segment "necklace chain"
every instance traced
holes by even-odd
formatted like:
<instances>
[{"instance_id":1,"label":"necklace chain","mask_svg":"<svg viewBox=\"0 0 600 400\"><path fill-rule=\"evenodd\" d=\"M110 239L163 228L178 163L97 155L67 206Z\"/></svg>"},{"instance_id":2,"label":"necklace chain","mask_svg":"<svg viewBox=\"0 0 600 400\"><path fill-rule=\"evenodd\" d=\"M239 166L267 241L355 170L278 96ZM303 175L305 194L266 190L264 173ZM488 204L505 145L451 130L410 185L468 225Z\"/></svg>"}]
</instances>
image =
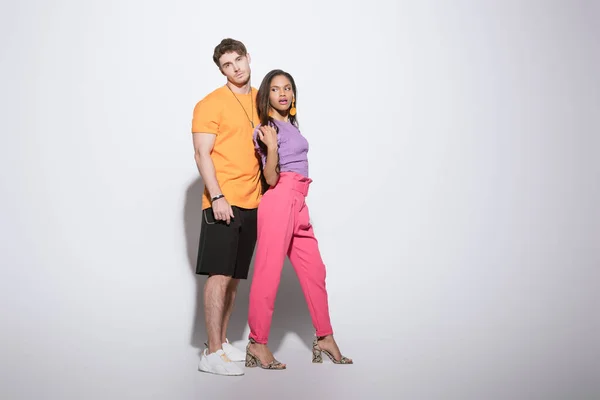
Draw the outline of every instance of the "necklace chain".
<instances>
[{"instance_id":1,"label":"necklace chain","mask_svg":"<svg viewBox=\"0 0 600 400\"><path fill-rule=\"evenodd\" d=\"M226 85L227 87L231 92L242 108L245 114L253 129L254 127L254 121L253 116L254 118L253 111L253 102L251 98L251 111L252 119L249 117L247 112L245 108L238 98L229 86L230 85ZM252 93L252 89L250 86L250 93Z\"/></svg>"}]
</instances>

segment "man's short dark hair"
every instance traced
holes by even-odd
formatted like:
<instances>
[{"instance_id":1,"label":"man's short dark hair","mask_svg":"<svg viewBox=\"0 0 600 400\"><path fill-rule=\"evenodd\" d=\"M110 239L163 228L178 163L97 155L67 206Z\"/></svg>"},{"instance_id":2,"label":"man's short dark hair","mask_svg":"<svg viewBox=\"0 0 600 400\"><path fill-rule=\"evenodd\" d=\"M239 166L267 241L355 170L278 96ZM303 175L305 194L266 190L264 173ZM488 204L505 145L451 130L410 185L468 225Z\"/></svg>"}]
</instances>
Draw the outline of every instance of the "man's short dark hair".
<instances>
[{"instance_id":1,"label":"man's short dark hair","mask_svg":"<svg viewBox=\"0 0 600 400\"><path fill-rule=\"evenodd\" d=\"M226 53L235 52L240 55L244 56L248 53L245 46L242 42L229 38L225 38L215 47L213 56L213 60L218 67L221 68L219 61L220 57Z\"/></svg>"}]
</instances>

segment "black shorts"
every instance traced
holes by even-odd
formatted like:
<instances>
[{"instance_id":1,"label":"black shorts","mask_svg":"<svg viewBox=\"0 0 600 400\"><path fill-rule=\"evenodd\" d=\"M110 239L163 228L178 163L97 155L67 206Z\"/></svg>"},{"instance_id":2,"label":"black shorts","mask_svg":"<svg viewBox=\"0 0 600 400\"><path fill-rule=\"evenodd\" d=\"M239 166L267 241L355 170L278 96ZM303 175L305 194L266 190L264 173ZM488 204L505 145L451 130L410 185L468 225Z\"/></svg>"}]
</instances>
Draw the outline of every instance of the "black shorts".
<instances>
[{"instance_id":1,"label":"black shorts","mask_svg":"<svg viewBox=\"0 0 600 400\"><path fill-rule=\"evenodd\" d=\"M232 206L234 217L228 226L225 221L215 221L212 208L208 208L202 211L202 219L196 273L200 275L223 275L230 276L236 279L247 279L251 261L253 255L257 237L257 209L248 209Z\"/></svg>"}]
</instances>

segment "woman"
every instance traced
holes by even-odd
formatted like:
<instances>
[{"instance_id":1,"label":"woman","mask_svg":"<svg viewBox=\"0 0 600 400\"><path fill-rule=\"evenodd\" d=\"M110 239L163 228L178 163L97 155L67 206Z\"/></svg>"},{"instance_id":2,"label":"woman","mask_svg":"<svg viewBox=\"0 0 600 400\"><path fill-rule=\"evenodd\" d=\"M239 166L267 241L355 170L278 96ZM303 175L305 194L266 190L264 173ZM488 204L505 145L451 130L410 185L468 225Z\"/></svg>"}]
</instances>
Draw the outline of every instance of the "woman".
<instances>
[{"instance_id":1,"label":"woman","mask_svg":"<svg viewBox=\"0 0 600 400\"><path fill-rule=\"evenodd\" d=\"M316 337L313 343L313 363L320 363L324 352L335 364L351 364L352 360L342 355L334 339L329 316L327 294L325 282L326 272L312 228L305 200L311 180L308 176L308 142L299 132L296 116L296 85L291 75L281 70L272 70L263 80L257 94L257 111L260 123L254 134L255 146L262 162L263 177L269 187L262 199L258 209L258 231L255 264L249 300L249 323L250 331L246 357L246 366L268 369L285 369L286 365L276 361L267 345L275 300L285 256L289 257L300 281L316 332Z\"/></svg>"}]
</instances>

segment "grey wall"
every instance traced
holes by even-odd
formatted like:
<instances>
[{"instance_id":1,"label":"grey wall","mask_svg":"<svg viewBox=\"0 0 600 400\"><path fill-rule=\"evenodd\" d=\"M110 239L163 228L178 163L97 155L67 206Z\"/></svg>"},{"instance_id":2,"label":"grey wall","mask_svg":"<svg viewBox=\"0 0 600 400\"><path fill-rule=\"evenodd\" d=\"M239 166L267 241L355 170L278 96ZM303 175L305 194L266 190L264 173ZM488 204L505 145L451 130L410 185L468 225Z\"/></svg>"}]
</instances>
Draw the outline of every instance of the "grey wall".
<instances>
[{"instance_id":1,"label":"grey wall","mask_svg":"<svg viewBox=\"0 0 600 400\"><path fill-rule=\"evenodd\" d=\"M198 2L32 0L1 4L0 176L1 326L0 397L7 399L254 398L267 384L278 397L319 398L496 399L599 399L599 317L595 305L599 286L600 192L599 5L591 1L465 1L276 2L261 1ZM275 347L290 367L276 379L263 370L227 381L197 372L198 350L204 340L199 295L203 282L192 273L198 235L201 186L193 159L190 125L194 103L225 81L211 61L213 46L228 35L246 42L252 57L254 87L271 68L284 68L294 75L299 86L298 117L310 145L312 187L308 202L327 268L332 318L339 343L358 363L347 369L312 369L307 363L312 329L294 274L285 269L274 324ZM229 339L245 345L248 283L243 284Z\"/></svg>"}]
</instances>

